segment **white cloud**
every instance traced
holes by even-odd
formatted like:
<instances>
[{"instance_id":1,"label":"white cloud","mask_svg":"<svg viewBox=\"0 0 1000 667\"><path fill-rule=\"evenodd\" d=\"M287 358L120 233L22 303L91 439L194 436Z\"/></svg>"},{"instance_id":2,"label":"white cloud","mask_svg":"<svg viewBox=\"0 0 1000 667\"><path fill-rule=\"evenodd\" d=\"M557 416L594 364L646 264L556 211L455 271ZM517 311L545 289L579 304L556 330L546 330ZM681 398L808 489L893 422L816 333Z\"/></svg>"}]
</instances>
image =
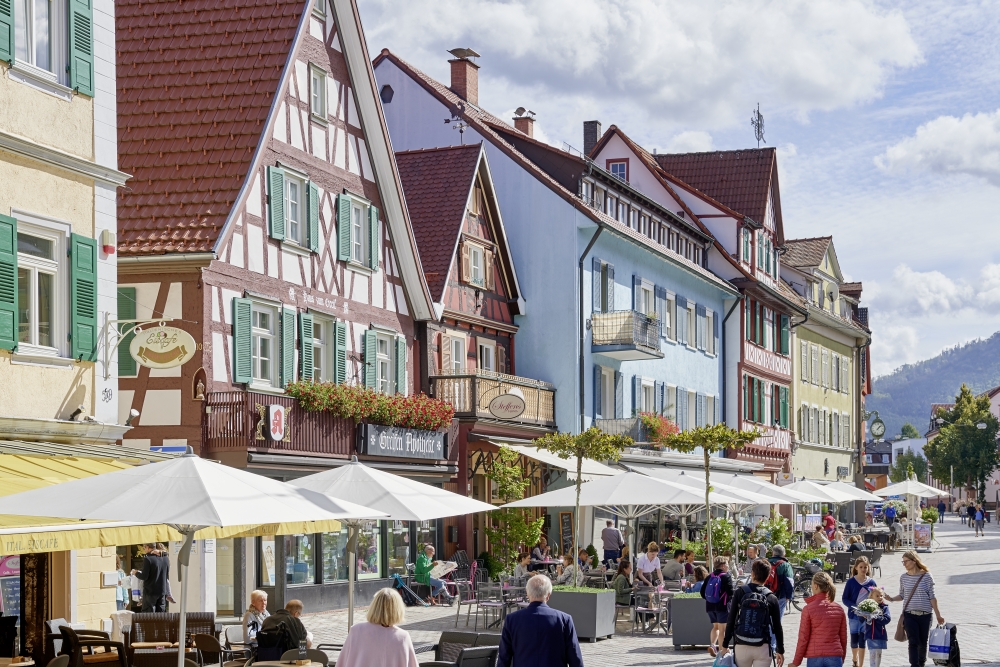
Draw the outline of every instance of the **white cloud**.
<instances>
[{"instance_id":1,"label":"white cloud","mask_svg":"<svg viewBox=\"0 0 1000 667\"><path fill-rule=\"evenodd\" d=\"M938 271L918 272L903 263L894 268L889 285L871 281L866 286L866 299L877 312L902 318L946 315L970 310L986 315L1000 314L1000 264L988 264L981 269L977 281L955 280Z\"/></svg>"},{"instance_id":2,"label":"white cloud","mask_svg":"<svg viewBox=\"0 0 1000 667\"><path fill-rule=\"evenodd\" d=\"M960 118L953 116L941 116L919 127L913 136L904 139L887 149L884 154L875 158L876 165L886 171L894 172L912 169L922 169L937 173L956 174L966 174L982 178L994 185L1000 186L1000 109L992 113L967 114Z\"/></svg>"},{"instance_id":3,"label":"white cloud","mask_svg":"<svg viewBox=\"0 0 1000 667\"><path fill-rule=\"evenodd\" d=\"M872 345L872 360L873 374L880 375L890 371L904 364L913 362L919 359L918 349L919 345L919 337L916 330L913 326L905 325L881 324L879 319L875 319L872 323L873 330Z\"/></svg>"},{"instance_id":4,"label":"white cloud","mask_svg":"<svg viewBox=\"0 0 1000 667\"><path fill-rule=\"evenodd\" d=\"M665 147L665 151L669 153L704 152L713 150L713 142L712 137L708 132L702 131L687 131L678 134L671 138Z\"/></svg>"},{"instance_id":5,"label":"white cloud","mask_svg":"<svg viewBox=\"0 0 1000 667\"><path fill-rule=\"evenodd\" d=\"M912 66L921 58L902 12L884 10L866 0L751 0L723 5L692 0L506 0L360 0L368 41L374 51L384 45L439 79L447 78L446 49L466 45L482 53L480 74L481 100L495 103L484 90L501 77L507 79L507 93L520 95L491 106L503 108L513 103L528 104L542 115L585 108L607 115L606 121L622 123L633 108L666 125L694 122L704 127L743 124L749 108L758 100L768 101L764 113L780 110L801 116L813 111L837 109L878 98L894 68ZM564 131L579 124L579 118L561 120Z\"/></svg>"}]
</instances>

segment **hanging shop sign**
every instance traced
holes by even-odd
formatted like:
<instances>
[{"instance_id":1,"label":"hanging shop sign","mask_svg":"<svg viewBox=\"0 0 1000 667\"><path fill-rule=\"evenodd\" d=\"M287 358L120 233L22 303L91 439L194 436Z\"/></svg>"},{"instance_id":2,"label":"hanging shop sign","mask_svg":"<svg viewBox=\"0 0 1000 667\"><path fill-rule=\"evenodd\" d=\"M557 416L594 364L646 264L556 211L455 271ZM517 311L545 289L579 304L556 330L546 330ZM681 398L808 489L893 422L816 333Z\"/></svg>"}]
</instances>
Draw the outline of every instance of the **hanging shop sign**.
<instances>
[{"instance_id":1,"label":"hanging shop sign","mask_svg":"<svg viewBox=\"0 0 1000 667\"><path fill-rule=\"evenodd\" d=\"M515 394L503 394L493 398L488 405L488 409L491 414L499 419L512 420L520 416L525 410L526 404L523 398Z\"/></svg>"},{"instance_id":2,"label":"hanging shop sign","mask_svg":"<svg viewBox=\"0 0 1000 667\"><path fill-rule=\"evenodd\" d=\"M176 327L158 325L147 328L135 327L135 336L128 347L131 355L140 365L153 369L167 369L181 366L193 357L197 349L197 343L189 333Z\"/></svg>"},{"instance_id":3,"label":"hanging shop sign","mask_svg":"<svg viewBox=\"0 0 1000 667\"><path fill-rule=\"evenodd\" d=\"M363 423L357 427L358 439L357 447L358 453L364 455L419 459L442 460L447 458L447 437L443 432L420 430Z\"/></svg>"},{"instance_id":4,"label":"hanging shop sign","mask_svg":"<svg viewBox=\"0 0 1000 667\"><path fill-rule=\"evenodd\" d=\"M255 439L259 441L273 441L290 442L290 429L288 424L289 414L293 407L276 404L265 405L261 404L254 404L259 417L256 428Z\"/></svg>"}]
</instances>

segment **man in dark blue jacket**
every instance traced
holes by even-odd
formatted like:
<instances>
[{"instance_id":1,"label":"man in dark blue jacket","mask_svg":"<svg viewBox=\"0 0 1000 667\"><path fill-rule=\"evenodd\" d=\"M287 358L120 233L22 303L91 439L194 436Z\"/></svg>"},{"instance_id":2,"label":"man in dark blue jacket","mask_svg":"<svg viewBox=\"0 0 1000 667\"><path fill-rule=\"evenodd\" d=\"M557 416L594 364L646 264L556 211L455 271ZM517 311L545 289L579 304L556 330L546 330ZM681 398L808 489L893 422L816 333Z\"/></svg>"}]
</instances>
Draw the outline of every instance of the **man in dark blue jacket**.
<instances>
[{"instance_id":1,"label":"man in dark blue jacket","mask_svg":"<svg viewBox=\"0 0 1000 667\"><path fill-rule=\"evenodd\" d=\"M551 608L546 604L552 592L551 580L542 575L537 575L527 580L526 593L530 603L528 607L507 616L504 622L499 650L498 667L583 667L582 657L573 621L569 615Z\"/></svg>"}]
</instances>

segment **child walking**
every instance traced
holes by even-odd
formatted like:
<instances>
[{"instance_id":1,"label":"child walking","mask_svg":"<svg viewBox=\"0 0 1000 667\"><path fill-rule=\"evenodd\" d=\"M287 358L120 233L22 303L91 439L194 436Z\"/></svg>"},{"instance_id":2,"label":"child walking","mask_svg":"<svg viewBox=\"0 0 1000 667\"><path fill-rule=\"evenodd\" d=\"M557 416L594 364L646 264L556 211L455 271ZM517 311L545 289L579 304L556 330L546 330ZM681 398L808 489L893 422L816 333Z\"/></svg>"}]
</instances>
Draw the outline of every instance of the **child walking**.
<instances>
[{"instance_id":1,"label":"child walking","mask_svg":"<svg viewBox=\"0 0 1000 667\"><path fill-rule=\"evenodd\" d=\"M866 622L865 633L866 642L870 655L870 667L880 667L881 656L883 651L887 648L887 632L886 627L891 620L889 608L885 601L884 591L878 588L872 588L868 597L879 605L879 611L871 616Z\"/></svg>"}]
</instances>

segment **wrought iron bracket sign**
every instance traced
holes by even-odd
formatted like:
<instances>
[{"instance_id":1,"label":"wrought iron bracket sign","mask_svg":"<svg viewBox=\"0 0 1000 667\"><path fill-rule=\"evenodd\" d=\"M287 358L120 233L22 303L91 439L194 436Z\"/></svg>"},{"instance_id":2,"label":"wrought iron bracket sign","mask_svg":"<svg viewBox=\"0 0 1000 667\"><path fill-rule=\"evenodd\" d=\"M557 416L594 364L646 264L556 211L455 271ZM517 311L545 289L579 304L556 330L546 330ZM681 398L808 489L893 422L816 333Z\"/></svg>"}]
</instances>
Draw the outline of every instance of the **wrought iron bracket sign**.
<instances>
[{"instance_id":1,"label":"wrought iron bracket sign","mask_svg":"<svg viewBox=\"0 0 1000 667\"><path fill-rule=\"evenodd\" d=\"M447 433L363 423L357 426L357 452L362 455L417 459L442 460L447 458Z\"/></svg>"}]
</instances>

